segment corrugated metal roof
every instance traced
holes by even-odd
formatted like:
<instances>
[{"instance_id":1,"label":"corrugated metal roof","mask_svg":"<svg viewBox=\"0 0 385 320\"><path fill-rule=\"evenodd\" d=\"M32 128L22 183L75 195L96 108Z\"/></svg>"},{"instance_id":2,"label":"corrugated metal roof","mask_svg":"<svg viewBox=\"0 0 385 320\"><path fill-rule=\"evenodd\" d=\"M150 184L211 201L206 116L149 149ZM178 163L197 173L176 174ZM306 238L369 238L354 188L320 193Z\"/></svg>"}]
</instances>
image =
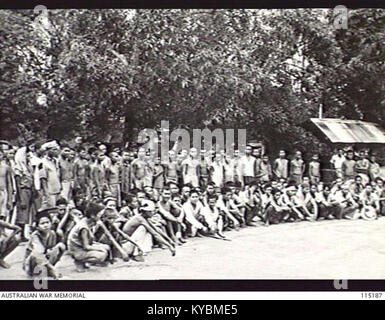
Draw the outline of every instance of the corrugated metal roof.
<instances>
[{"instance_id":1,"label":"corrugated metal roof","mask_svg":"<svg viewBox=\"0 0 385 320\"><path fill-rule=\"evenodd\" d=\"M385 143L385 130L377 124L373 123L356 120L347 120L335 119L325 118L327 119L312 118L311 121L329 138L331 142L336 143Z\"/></svg>"}]
</instances>

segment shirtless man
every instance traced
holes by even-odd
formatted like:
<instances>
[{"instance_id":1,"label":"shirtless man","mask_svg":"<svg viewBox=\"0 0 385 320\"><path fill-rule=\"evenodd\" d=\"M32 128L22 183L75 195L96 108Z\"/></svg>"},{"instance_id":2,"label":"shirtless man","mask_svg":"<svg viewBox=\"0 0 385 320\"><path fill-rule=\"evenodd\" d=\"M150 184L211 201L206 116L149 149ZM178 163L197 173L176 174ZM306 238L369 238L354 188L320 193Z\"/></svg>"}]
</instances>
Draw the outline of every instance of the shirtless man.
<instances>
[{"instance_id":1,"label":"shirtless man","mask_svg":"<svg viewBox=\"0 0 385 320\"><path fill-rule=\"evenodd\" d=\"M280 179L281 178L287 179L288 178L289 170L289 162L286 158L286 153L284 150L280 150L279 152L279 156L278 158L274 160L273 168L273 172L276 178Z\"/></svg>"},{"instance_id":2,"label":"shirtless man","mask_svg":"<svg viewBox=\"0 0 385 320\"><path fill-rule=\"evenodd\" d=\"M178 183L178 174L179 166L178 162L176 158L176 155L174 150L170 150L169 153L169 160L165 165L165 171L166 183L171 182Z\"/></svg>"},{"instance_id":3,"label":"shirtless man","mask_svg":"<svg viewBox=\"0 0 385 320\"><path fill-rule=\"evenodd\" d=\"M174 244L171 241L167 235L163 233L160 229L153 225L149 220L151 216L155 214L156 208L153 202L149 200L140 200L139 213L141 214L130 217L124 224L121 230L131 237L138 228L144 229L148 233L160 244L165 246L171 251L172 257L176 253Z\"/></svg>"},{"instance_id":4,"label":"shirtless man","mask_svg":"<svg viewBox=\"0 0 385 320\"><path fill-rule=\"evenodd\" d=\"M110 156L111 163L105 170L105 174L107 190L109 191L116 200L117 203L117 207L120 208L121 206L121 198L120 177L121 177L120 172L120 167L119 163L120 159L118 153L116 152L111 152L109 156Z\"/></svg>"},{"instance_id":5,"label":"shirtless man","mask_svg":"<svg viewBox=\"0 0 385 320\"><path fill-rule=\"evenodd\" d=\"M89 184L90 194L91 198L95 198L102 199L103 193L104 176L104 172L102 168L101 162L104 156L101 151L97 150L99 149L90 148L89 153L91 157L90 170L90 175Z\"/></svg>"},{"instance_id":6,"label":"shirtless man","mask_svg":"<svg viewBox=\"0 0 385 320\"><path fill-rule=\"evenodd\" d=\"M11 169L5 160L5 156L4 151L0 150L0 217L4 217L9 219L9 210L11 210L12 204L13 185L12 180Z\"/></svg>"},{"instance_id":7,"label":"shirtless man","mask_svg":"<svg viewBox=\"0 0 385 320\"><path fill-rule=\"evenodd\" d=\"M84 147L79 147L79 156L74 162L74 184L76 203L80 202L80 199L84 199L89 197L89 192L88 187L90 176L90 168L89 164L88 155Z\"/></svg>"},{"instance_id":8,"label":"shirtless man","mask_svg":"<svg viewBox=\"0 0 385 320\"><path fill-rule=\"evenodd\" d=\"M146 153L144 148L140 148L138 151L138 155L137 159L133 160L131 164L132 172L132 179L134 187L139 190L143 190L144 186L145 186L146 168L147 164L145 160Z\"/></svg>"},{"instance_id":9,"label":"shirtless man","mask_svg":"<svg viewBox=\"0 0 385 320\"><path fill-rule=\"evenodd\" d=\"M199 167L200 187L205 190L209 182L209 177L210 173L209 170L210 162L206 155L206 150L201 150L200 157L200 165Z\"/></svg>"},{"instance_id":10,"label":"shirtless man","mask_svg":"<svg viewBox=\"0 0 385 320\"><path fill-rule=\"evenodd\" d=\"M195 189L195 187L199 187L199 170L200 162L197 158L197 149L195 148L191 148L189 157L184 160L181 165L182 169L183 181L184 184L188 184L190 183Z\"/></svg>"},{"instance_id":11,"label":"shirtless man","mask_svg":"<svg viewBox=\"0 0 385 320\"><path fill-rule=\"evenodd\" d=\"M22 229L18 226L5 222L3 216L0 216L0 267L8 269L11 266L4 261L4 260L19 244L21 240L19 234ZM12 230L12 233L6 233L6 229Z\"/></svg>"},{"instance_id":12,"label":"shirtless man","mask_svg":"<svg viewBox=\"0 0 385 320\"><path fill-rule=\"evenodd\" d=\"M185 242L182 238L182 223L184 219L184 212L182 206L175 203L171 199L171 193L168 188L164 188L160 199L157 205L159 212L166 221L167 225L166 227L169 234L174 243L179 245Z\"/></svg>"},{"instance_id":13,"label":"shirtless man","mask_svg":"<svg viewBox=\"0 0 385 320\"><path fill-rule=\"evenodd\" d=\"M354 152L353 150L349 150L347 153L347 157L345 161L342 164L341 168L342 176L345 181L352 179L356 176L356 162L354 159Z\"/></svg>"}]
</instances>

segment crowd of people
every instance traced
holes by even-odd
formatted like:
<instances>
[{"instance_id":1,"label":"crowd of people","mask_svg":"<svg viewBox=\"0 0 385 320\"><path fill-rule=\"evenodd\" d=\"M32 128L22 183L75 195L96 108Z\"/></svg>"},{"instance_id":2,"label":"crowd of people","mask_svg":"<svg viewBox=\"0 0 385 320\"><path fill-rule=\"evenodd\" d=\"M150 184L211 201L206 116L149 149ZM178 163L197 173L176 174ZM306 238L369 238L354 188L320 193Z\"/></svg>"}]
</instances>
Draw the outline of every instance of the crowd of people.
<instances>
[{"instance_id":1,"label":"crowd of people","mask_svg":"<svg viewBox=\"0 0 385 320\"><path fill-rule=\"evenodd\" d=\"M140 261L155 247L169 250L172 256L176 254L176 248L183 245L190 237L209 237L227 240L226 231L282 223L331 219L376 219L385 213L385 191L384 184L375 155L369 152L339 149L331 158L330 162L335 172L335 178L328 182L323 179L319 155L313 154L310 161L305 161L300 150L289 156L281 149L277 158L272 161L262 149L246 145L245 154L240 154L239 150L228 152L221 150L169 150L169 161L162 161L156 152L140 147L134 149L114 148L102 143L86 146L80 139L73 145L51 141L41 143L31 142L26 145L17 147L6 141L0 141L0 267L10 268L4 259L23 242L27 242L23 267L28 276L33 277L44 273L51 278L60 278L55 266L65 252L71 256L77 271L84 272L92 266L107 266L118 259Z\"/></svg>"}]
</instances>

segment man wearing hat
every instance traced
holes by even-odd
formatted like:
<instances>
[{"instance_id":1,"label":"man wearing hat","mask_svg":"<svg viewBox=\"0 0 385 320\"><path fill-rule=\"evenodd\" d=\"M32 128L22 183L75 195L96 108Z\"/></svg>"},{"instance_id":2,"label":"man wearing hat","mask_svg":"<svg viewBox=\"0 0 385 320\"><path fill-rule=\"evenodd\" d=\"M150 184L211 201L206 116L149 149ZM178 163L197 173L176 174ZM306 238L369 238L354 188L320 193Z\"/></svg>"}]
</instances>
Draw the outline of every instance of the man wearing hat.
<instances>
[{"instance_id":1,"label":"man wearing hat","mask_svg":"<svg viewBox=\"0 0 385 320\"><path fill-rule=\"evenodd\" d=\"M41 182L41 187L43 199L42 201L42 205L44 208L56 206L56 202L59 197L61 190L60 172L57 158L60 151L60 147L56 141L51 141L42 145L41 149L45 154L39 167L39 178Z\"/></svg>"}]
</instances>

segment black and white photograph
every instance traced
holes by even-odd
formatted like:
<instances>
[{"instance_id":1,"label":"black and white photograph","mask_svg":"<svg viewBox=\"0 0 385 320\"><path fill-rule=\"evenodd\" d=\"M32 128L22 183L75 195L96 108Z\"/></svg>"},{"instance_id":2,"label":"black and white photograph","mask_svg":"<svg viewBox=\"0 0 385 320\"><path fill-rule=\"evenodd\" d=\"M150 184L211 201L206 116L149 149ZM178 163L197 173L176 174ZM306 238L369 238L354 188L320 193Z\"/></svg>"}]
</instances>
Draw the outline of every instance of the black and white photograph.
<instances>
[{"instance_id":1,"label":"black and white photograph","mask_svg":"<svg viewBox=\"0 0 385 320\"><path fill-rule=\"evenodd\" d=\"M0 9L0 287L3 280L48 279L52 282L70 280L188 280L385 279L385 76L385 8L349 8L342 4L327 8L259 9L192 8L188 9L107 9L55 9L43 4L27 9Z\"/></svg>"}]
</instances>

